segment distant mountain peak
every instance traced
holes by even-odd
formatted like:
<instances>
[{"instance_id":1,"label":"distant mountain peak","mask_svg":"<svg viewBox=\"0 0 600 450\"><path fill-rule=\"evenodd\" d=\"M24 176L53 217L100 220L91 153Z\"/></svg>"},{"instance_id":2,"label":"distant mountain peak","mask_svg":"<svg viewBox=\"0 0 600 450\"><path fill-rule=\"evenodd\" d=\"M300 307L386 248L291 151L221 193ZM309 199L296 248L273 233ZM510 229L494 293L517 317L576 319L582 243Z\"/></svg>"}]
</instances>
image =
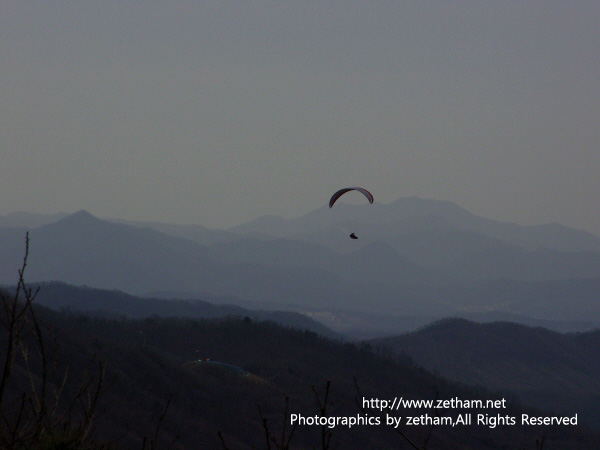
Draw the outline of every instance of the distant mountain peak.
<instances>
[{"instance_id":1,"label":"distant mountain peak","mask_svg":"<svg viewBox=\"0 0 600 450\"><path fill-rule=\"evenodd\" d=\"M454 215L459 214L463 215L474 216L469 212L452 201L423 198L414 196L410 197L402 197L389 204L394 207L402 210L404 214L422 216L440 215L445 216L449 214Z\"/></svg>"},{"instance_id":2,"label":"distant mountain peak","mask_svg":"<svg viewBox=\"0 0 600 450\"><path fill-rule=\"evenodd\" d=\"M53 223L44 226L39 229L66 230L71 230L68 232L73 232L77 230L83 230L96 229L107 226L111 227L119 225L108 222L93 215L86 210L80 210L65 217Z\"/></svg>"},{"instance_id":3,"label":"distant mountain peak","mask_svg":"<svg viewBox=\"0 0 600 450\"><path fill-rule=\"evenodd\" d=\"M102 220L83 209L71 214L60 220L60 222L65 223L81 223L98 222Z\"/></svg>"},{"instance_id":4,"label":"distant mountain peak","mask_svg":"<svg viewBox=\"0 0 600 450\"><path fill-rule=\"evenodd\" d=\"M84 209L77 211L68 216L69 217L89 218L96 218L96 217L86 210Z\"/></svg>"}]
</instances>

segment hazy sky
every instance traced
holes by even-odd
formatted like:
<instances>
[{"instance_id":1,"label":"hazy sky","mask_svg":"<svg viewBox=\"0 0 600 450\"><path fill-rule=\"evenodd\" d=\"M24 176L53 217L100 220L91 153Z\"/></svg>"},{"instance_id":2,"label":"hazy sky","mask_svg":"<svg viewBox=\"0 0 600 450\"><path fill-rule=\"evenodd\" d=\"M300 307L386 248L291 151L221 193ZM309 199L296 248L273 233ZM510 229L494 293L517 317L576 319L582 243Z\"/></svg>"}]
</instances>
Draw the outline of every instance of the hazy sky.
<instances>
[{"instance_id":1,"label":"hazy sky","mask_svg":"<svg viewBox=\"0 0 600 450\"><path fill-rule=\"evenodd\" d=\"M556 222L600 233L600 1L313 1L309 0L239 1L0 1L0 215L19 210L47 213L85 209L99 216L228 227L265 214L297 216L325 204L334 190L351 184L367 187L379 202L389 203L400 197L415 196L452 201L479 215L525 224Z\"/></svg>"}]
</instances>

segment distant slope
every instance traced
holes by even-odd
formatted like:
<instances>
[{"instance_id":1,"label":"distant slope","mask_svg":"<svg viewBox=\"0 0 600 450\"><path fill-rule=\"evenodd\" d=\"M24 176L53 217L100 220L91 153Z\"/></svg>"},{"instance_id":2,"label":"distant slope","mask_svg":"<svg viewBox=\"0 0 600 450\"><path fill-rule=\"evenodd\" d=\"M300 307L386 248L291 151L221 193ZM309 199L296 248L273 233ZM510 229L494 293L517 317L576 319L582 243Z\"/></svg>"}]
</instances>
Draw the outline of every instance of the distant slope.
<instances>
[{"instance_id":1,"label":"distant slope","mask_svg":"<svg viewBox=\"0 0 600 450\"><path fill-rule=\"evenodd\" d=\"M149 221L134 221L119 219L105 219L112 222L125 224L133 226L137 228L148 228L170 235L187 239L199 243L203 245L207 245L218 242L224 242L239 239L238 235L228 231L210 228L197 224L182 225Z\"/></svg>"},{"instance_id":2,"label":"distant slope","mask_svg":"<svg viewBox=\"0 0 600 450\"><path fill-rule=\"evenodd\" d=\"M497 221L477 216L452 203L411 197L400 199L390 204L356 205L340 204L331 209L323 207L293 219L265 216L231 229L235 233L250 236L259 234L302 241L342 253L352 253L378 241L393 249L401 256L420 266L436 270L443 280L473 281L506 278L531 281L600 277L600 236L555 224L526 226ZM353 230L359 237L358 241L350 241L347 236Z\"/></svg>"},{"instance_id":3,"label":"distant slope","mask_svg":"<svg viewBox=\"0 0 600 450\"><path fill-rule=\"evenodd\" d=\"M0 227L20 227L30 229L37 228L41 226L53 223L69 215L64 213L48 214L39 214L20 211L11 213L4 216L0 215Z\"/></svg>"},{"instance_id":4,"label":"distant slope","mask_svg":"<svg viewBox=\"0 0 600 450\"><path fill-rule=\"evenodd\" d=\"M590 247L585 251L567 243L571 238L560 239L563 229L555 227L554 248L547 248L530 241L523 245L504 241L495 229L510 230L525 239L524 229L479 218L451 203L411 198L385 205L352 206L342 203L331 209L320 209L297 219L269 219L270 227L284 234L298 232L289 237L265 239L248 237L268 230L246 226L247 236L234 239L231 233L198 237L207 230L200 227L161 226L165 231L102 220L82 211L30 231L29 281L61 281L71 284L118 290L137 295L159 292L184 292L196 296L235 297L247 305L260 303L274 309L294 310L316 315L336 312L391 316L436 318L487 312L503 312L552 321L600 323L600 309L594 300L600 275L600 252L594 251L597 237L571 231ZM23 257L25 228L0 227L0 283L12 284ZM169 234L199 233L195 240ZM359 240L348 239L349 229L357 232ZM198 243L204 239L211 240L210 246ZM338 332L349 324L339 323Z\"/></svg>"},{"instance_id":5,"label":"distant slope","mask_svg":"<svg viewBox=\"0 0 600 450\"><path fill-rule=\"evenodd\" d=\"M274 216L265 216L229 229L238 234L260 233L277 237L302 236L308 238L313 234L341 223L361 223L367 225L366 229L372 229L376 224L379 231L389 236L396 236L401 228L414 231L426 229L428 225L442 225L446 228L470 231L507 243L530 249L544 248L565 251L589 251L600 252L600 238L588 232L574 229L556 224L548 224L525 226L484 218L471 213L451 202L413 197L405 197L388 204L377 203L359 206L338 203L333 210L325 206L297 218L287 219Z\"/></svg>"},{"instance_id":6,"label":"distant slope","mask_svg":"<svg viewBox=\"0 0 600 450\"><path fill-rule=\"evenodd\" d=\"M30 255L28 272L30 281L60 280L76 284L86 284L91 286L127 289L132 291L152 283L160 284L167 280L179 282L191 277L199 271L217 274L218 269L204 259L201 246L190 241L170 236L148 229L137 229L131 226L116 224L101 220L84 211L80 211L51 224L40 227L30 231ZM23 235L19 240L14 240L14 233L10 236L6 237L2 228L2 244L10 240L12 252L5 252L4 267L9 264L14 268L19 267L22 258L24 245ZM5 283L15 281L3 271L1 281ZM15 249L16 242L21 249Z\"/></svg>"},{"instance_id":7,"label":"distant slope","mask_svg":"<svg viewBox=\"0 0 600 450\"><path fill-rule=\"evenodd\" d=\"M215 244L207 247L213 259L224 263L247 264L259 264L275 267L315 268L347 279L398 285L404 283L440 283L445 280L444 276L438 271L420 266L397 252L390 246L381 241L375 241L354 251L342 254L323 247L296 240L279 238L267 241L247 238L239 240Z\"/></svg>"},{"instance_id":8,"label":"distant slope","mask_svg":"<svg viewBox=\"0 0 600 450\"><path fill-rule=\"evenodd\" d=\"M326 303L341 295L347 298L350 304L359 302L369 292L368 288L313 267L290 268L255 264L222 263L214 259L206 247L186 239L171 236L149 229L139 229L131 226L103 221L82 210L55 223L30 231L30 257L27 277L31 281L62 281L72 284L120 290L139 295L145 292L178 290L242 298L284 304ZM3 251L1 282L8 284L14 282L15 274L22 261L24 245L24 231L12 228L0 228L0 247Z\"/></svg>"},{"instance_id":9,"label":"distant slope","mask_svg":"<svg viewBox=\"0 0 600 450\"><path fill-rule=\"evenodd\" d=\"M448 316L442 315L414 315L398 313L387 313L376 311L367 312L338 309L319 310L306 311L307 315L341 333L359 340L382 338L412 332ZM450 316L462 318L479 323L487 323L500 321L509 322L536 327L541 327L560 332L574 332L589 331L600 328L600 321L592 321L599 313L586 314L590 320L544 319L529 315L510 313L500 310L491 310L487 311L473 312L463 311ZM572 316L586 316L579 311L572 311ZM547 313L550 317L554 312L550 311Z\"/></svg>"},{"instance_id":10,"label":"distant slope","mask_svg":"<svg viewBox=\"0 0 600 450\"><path fill-rule=\"evenodd\" d=\"M406 354L425 367L456 381L514 393L532 404L563 412L570 407L580 411L583 419L600 427L600 330L583 333L563 334L540 328L535 328L504 322L480 324L461 319L447 319L408 334L373 341L374 345L382 345Z\"/></svg>"},{"instance_id":11,"label":"distant slope","mask_svg":"<svg viewBox=\"0 0 600 450\"><path fill-rule=\"evenodd\" d=\"M292 312L251 310L230 304L215 304L199 299L192 300L144 298L138 297L119 291L110 291L81 286L75 286L56 282L37 285L32 288L40 287L39 293L36 298L36 303L59 311L64 310L117 317L122 315L132 318L146 318L154 316L192 318L222 318L230 316L241 317L248 317L254 320L269 320L284 326L311 331L330 338L341 338L342 336L304 315ZM7 292L13 292L14 288L9 288Z\"/></svg>"}]
</instances>

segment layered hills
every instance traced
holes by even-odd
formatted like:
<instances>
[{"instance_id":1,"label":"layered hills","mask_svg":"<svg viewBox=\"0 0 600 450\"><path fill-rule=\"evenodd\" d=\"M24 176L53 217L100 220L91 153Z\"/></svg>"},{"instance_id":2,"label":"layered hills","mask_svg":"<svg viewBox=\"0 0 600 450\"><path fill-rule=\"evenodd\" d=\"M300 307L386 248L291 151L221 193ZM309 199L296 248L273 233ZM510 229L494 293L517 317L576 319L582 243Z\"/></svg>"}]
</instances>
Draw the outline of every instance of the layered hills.
<instances>
[{"instance_id":1,"label":"layered hills","mask_svg":"<svg viewBox=\"0 0 600 450\"><path fill-rule=\"evenodd\" d=\"M418 367L408 360L395 360L374 351L372 346L337 342L320 337L312 332L280 327L271 322L259 322L246 318L212 319L152 318L140 319L90 317L76 313L49 311L38 305L35 310L51 363L49 376L43 378L42 365L36 363L37 353L31 352L28 367L22 358L16 358L5 396L17 399L28 395L28 373L36 380L47 380L47 389L59 393L61 409L77 394L83 379L93 392L99 392L88 447L142 448L145 443L156 448L261 448L289 438L292 431L291 449L319 448L324 435L333 446L346 449L379 448L426 448L468 449L535 448L542 438L549 448L574 449L596 449L600 444L600 435L580 423L570 426L530 426L521 424L523 414L533 417L552 416L549 412L522 406L502 393L470 388L449 382ZM460 408L438 411L430 407L407 407L392 412L378 408L379 400L395 398L410 400L477 400L498 402L498 409ZM380 422L351 426L335 423L331 426L300 425L292 427L291 414L308 418L379 418ZM406 417L449 417L455 420L461 414L475 417L470 425L408 425ZM3 404L3 417L11 420L19 415L19 400ZM387 413L403 419L398 428L386 424ZM71 425L80 418L77 408L62 420ZM68 428L56 425L53 432L55 442L62 437ZM499 416L516 418L514 426L500 422ZM68 382L59 389L66 372ZM33 351L36 342L26 339ZM479 414L485 420L476 423ZM266 442L267 433L274 440Z\"/></svg>"},{"instance_id":2,"label":"layered hills","mask_svg":"<svg viewBox=\"0 0 600 450\"><path fill-rule=\"evenodd\" d=\"M455 381L510 393L526 403L561 413L578 410L584 420L600 427L600 330L581 333L560 333L540 327L530 327L508 322L499 322L483 324L460 319L445 319L408 334L373 341L373 345L383 346L399 354L408 355L418 364Z\"/></svg>"},{"instance_id":3,"label":"layered hills","mask_svg":"<svg viewBox=\"0 0 600 450\"><path fill-rule=\"evenodd\" d=\"M268 216L228 230L213 230L199 226L103 220L83 211L40 225L43 219L22 215L17 226L0 226L0 246L4 256L0 264L0 283L10 283L22 257L24 232L29 229L31 241L30 281L59 281L98 288L120 290L135 295L195 298L207 295L236 299L238 306L293 310L324 320L336 330L364 337L402 332L433 320L450 316L473 318L486 316L491 320L509 314L526 324L540 323L563 330L589 329L600 323L600 305L596 299L600 280L600 238L589 233L557 225L520 226L479 217L451 203L405 197L393 203L358 206L341 203L331 210L324 207L292 220ZM360 240L348 239L349 231L355 231Z\"/></svg>"},{"instance_id":4,"label":"layered hills","mask_svg":"<svg viewBox=\"0 0 600 450\"><path fill-rule=\"evenodd\" d=\"M335 209L321 208L297 218L264 217L225 231L197 226L101 219L87 212L41 216L23 213L0 217L0 284L14 285L23 260L26 233L30 234L26 282L40 289L34 309L58 369L68 369L70 382L65 384L64 395L76 394L78 377L85 377L86 367L102 362L108 384L95 430L97 441L117 439L121 446L136 447L160 425L152 443L177 448L247 448L264 444L265 435L282 436L287 401L288 414L349 416L384 415L384 411L368 411L361 399L509 399L501 411L443 411L454 421L460 413L499 417L578 415L579 426L544 427L491 425L401 427L401 433L388 426L365 426L353 428L302 426L295 431L293 448L313 448L327 434L339 448L393 448L414 445L429 448L538 448L543 438L548 448L599 448L600 438L586 427L599 427L600 340L596 330L600 323L600 237L558 225L520 226L479 217L449 202L410 198L364 207L340 203ZM15 400L32 380L50 380L57 389L62 380L39 373L40 365L16 358L16 384L9 389ZM407 408L401 414L439 416L440 411ZM350 340L382 336L386 338L357 344ZM331 401L322 409L327 381ZM350 231L359 235L358 241L347 238Z\"/></svg>"}]
</instances>

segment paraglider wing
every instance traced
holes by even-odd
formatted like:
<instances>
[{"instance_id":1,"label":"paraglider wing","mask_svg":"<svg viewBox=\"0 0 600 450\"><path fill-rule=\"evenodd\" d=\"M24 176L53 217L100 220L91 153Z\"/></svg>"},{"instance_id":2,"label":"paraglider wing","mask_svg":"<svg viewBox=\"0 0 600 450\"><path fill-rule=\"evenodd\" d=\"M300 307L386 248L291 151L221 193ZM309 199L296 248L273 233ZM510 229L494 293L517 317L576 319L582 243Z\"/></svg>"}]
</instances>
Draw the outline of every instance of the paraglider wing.
<instances>
[{"instance_id":1,"label":"paraglider wing","mask_svg":"<svg viewBox=\"0 0 600 450\"><path fill-rule=\"evenodd\" d=\"M368 200L371 205L374 201L374 198L372 194L364 188L358 187L351 187L345 188L340 190L333 194L329 202L329 208L331 208L334 204L341 196L347 192L355 190L361 192Z\"/></svg>"}]
</instances>

